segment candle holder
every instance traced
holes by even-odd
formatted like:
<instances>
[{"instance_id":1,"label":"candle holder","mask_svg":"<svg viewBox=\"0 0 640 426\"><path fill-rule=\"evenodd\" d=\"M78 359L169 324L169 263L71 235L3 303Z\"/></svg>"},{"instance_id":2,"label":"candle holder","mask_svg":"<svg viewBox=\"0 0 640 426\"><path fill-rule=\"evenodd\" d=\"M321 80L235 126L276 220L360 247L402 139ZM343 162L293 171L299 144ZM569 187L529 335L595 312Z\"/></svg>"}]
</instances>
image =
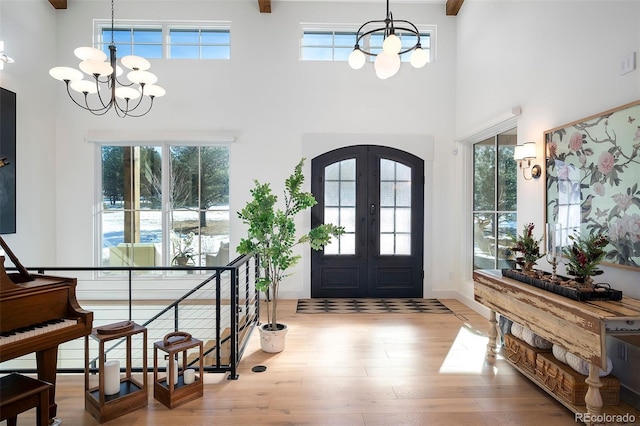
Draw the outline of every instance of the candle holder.
<instances>
[{"instance_id":1,"label":"candle holder","mask_svg":"<svg viewBox=\"0 0 640 426\"><path fill-rule=\"evenodd\" d=\"M202 341L194 338L188 333L182 332L174 332L166 335L163 341L154 342L154 398L171 410L178 406L203 396L203 389L204 357ZM167 365L166 375L162 377L158 376L159 352L166 353ZM190 364L194 364L195 371L188 368Z\"/></svg>"},{"instance_id":2,"label":"candle holder","mask_svg":"<svg viewBox=\"0 0 640 426\"><path fill-rule=\"evenodd\" d=\"M92 329L91 335L85 336L85 409L100 423L106 422L148 405L147 353L147 329L131 321L124 321ZM105 362L106 355L105 343L120 338L125 344L125 361L126 365L123 377L120 377L120 368L119 362L117 370L112 370L113 366ZM141 381L132 378L132 337L136 335L141 335L142 355L142 368ZM90 379L91 373L89 357L89 337L98 342L98 386L90 387ZM106 376L117 373L118 377Z\"/></svg>"}]
</instances>

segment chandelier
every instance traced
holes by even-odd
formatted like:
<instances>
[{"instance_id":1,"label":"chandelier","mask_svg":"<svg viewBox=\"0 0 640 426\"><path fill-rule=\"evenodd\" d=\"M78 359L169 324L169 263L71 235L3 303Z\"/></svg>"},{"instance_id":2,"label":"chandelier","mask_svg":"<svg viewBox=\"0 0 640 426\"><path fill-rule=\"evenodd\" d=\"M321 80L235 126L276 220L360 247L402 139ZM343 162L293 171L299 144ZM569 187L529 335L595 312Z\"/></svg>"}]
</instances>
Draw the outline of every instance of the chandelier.
<instances>
[{"instance_id":1,"label":"chandelier","mask_svg":"<svg viewBox=\"0 0 640 426\"><path fill-rule=\"evenodd\" d=\"M75 49L73 54L81 60L79 66L80 70L68 67L54 67L48 72L52 77L65 83L68 95L76 105L96 115L103 115L113 108L119 117L140 117L145 115L152 109L154 98L164 96L166 92L163 88L154 84L158 78L152 73L147 71L150 67L150 62L141 57L132 55L124 56L121 60L122 66L130 70L126 75L128 82L123 83L118 79L123 73L123 68L116 64L116 47L114 41L114 0L111 0L111 42L108 47L110 55L108 63L106 54L101 50L90 47L80 47ZM73 95L72 90L83 95ZM88 75L90 79L84 79L84 73Z\"/></svg>"},{"instance_id":2,"label":"chandelier","mask_svg":"<svg viewBox=\"0 0 640 426\"><path fill-rule=\"evenodd\" d=\"M360 27L356 35L356 44L348 59L349 66L354 69L361 69L365 64L368 56L375 57L374 67L377 76L381 79L386 79L393 76L399 71L401 64L400 55L412 51L410 62L414 68L423 68L429 60L428 54L421 48L419 31L413 23L405 20L394 20L389 8L389 0L386 1L386 18L382 20L372 20L365 23ZM364 37L373 35L378 34L383 37L382 51L374 53L360 45ZM403 48L401 39L402 33L416 38L416 43L412 46ZM395 32L401 33L400 38Z\"/></svg>"}]
</instances>

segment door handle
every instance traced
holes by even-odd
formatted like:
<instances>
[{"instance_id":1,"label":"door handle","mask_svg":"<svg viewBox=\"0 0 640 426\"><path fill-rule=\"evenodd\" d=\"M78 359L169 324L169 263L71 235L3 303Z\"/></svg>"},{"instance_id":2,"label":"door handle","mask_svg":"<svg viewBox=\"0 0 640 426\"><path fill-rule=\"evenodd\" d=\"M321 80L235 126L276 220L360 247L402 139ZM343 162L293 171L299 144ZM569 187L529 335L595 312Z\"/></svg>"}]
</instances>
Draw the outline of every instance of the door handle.
<instances>
[{"instance_id":1,"label":"door handle","mask_svg":"<svg viewBox=\"0 0 640 426\"><path fill-rule=\"evenodd\" d=\"M375 215L376 211L376 206L375 204L371 204L370 207L370 212L369 210L370 215Z\"/></svg>"}]
</instances>

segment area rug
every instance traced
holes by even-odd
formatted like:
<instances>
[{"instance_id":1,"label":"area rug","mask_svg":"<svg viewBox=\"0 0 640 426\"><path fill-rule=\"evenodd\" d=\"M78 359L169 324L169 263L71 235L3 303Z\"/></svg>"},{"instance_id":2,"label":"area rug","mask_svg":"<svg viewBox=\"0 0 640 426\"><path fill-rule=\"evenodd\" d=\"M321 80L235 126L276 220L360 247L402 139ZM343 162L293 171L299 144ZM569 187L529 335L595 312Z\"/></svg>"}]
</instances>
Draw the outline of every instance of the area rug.
<instances>
[{"instance_id":1,"label":"area rug","mask_svg":"<svg viewBox=\"0 0 640 426\"><path fill-rule=\"evenodd\" d=\"M437 299L370 299L366 298L358 299L350 299L333 298L329 299L299 299L297 305L297 313L305 314L324 313L426 313L444 314L453 312Z\"/></svg>"}]
</instances>

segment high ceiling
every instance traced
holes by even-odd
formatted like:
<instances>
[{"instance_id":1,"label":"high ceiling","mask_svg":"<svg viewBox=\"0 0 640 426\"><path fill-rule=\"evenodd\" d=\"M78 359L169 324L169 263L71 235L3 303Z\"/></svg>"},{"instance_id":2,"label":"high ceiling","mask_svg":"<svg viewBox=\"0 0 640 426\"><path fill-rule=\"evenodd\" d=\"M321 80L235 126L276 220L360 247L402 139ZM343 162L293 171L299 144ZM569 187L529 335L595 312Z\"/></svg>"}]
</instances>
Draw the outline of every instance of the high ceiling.
<instances>
[{"instance_id":1,"label":"high ceiling","mask_svg":"<svg viewBox=\"0 0 640 426\"><path fill-rule=\"evenodd\" d=\"M446 4L446 11L447 15L455 16L458 12L463 4L464 0L399 0L400 2L407 3L415 3ZM271 8L272 0L257 0L259 7L260 13L271 13ZM56 9L67 9L68 0L49 0L49 3ZM372 0L303 0L306 1L315 1L319 2L323 1L328 2L328 1L335 2L366 2ZM273 0L273 3L289 1L301 1L299 0ZM218 0L208 0L211 1L220 1ZM74 0L70 0L72 3Z\"/></svg>"}]
</instances>

